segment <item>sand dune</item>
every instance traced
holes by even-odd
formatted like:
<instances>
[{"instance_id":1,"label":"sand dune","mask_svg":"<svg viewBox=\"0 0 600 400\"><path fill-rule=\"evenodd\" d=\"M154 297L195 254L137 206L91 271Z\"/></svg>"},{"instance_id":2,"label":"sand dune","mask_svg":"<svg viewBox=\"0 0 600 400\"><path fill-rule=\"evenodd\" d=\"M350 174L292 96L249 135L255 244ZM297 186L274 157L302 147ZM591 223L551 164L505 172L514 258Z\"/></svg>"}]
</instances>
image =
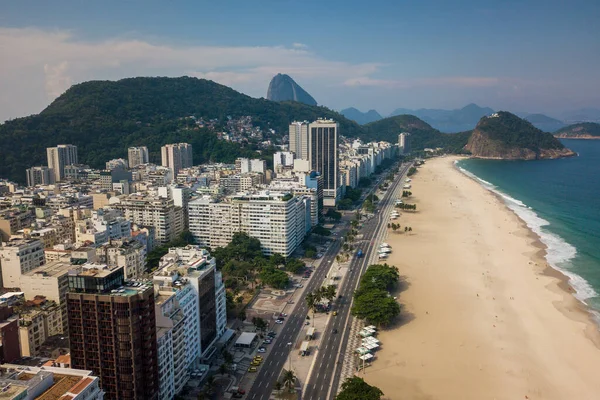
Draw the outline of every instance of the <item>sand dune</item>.
<instances>
[{"instance_id":1,"label":"sand dune","mask_svg":"<svg viewBox=\"0 0 600 400\"><path fill-rule=\"evenodd\" d=\"M406 280L407 288L398 296L404 307L404 321L395 328L379 333L383 346L372 366L359 375L383 390L387 399L557 399L600 399L600 364L599 333L580 304L560 284L562 275L546 269L542 245L515 214L508 209L492 194L454 168L454 158L440 158L427 162L414 177L411 190L415 194L408 202L417 203L419 212L403 212L399 220L400 225L413 227L413 234L389 232L387 240L395 250L387 262L397 266Z\"/></svg>"}]
</instances>

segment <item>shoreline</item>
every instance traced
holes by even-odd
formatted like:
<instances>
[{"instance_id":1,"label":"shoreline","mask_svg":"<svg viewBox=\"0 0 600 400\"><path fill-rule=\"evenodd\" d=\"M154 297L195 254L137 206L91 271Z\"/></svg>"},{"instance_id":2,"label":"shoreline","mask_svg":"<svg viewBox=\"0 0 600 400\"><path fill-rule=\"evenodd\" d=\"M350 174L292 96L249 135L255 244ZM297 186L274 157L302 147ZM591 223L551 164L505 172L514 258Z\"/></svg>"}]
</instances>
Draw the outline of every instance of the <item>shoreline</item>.
<instances>
[{"instance_id":1,"label":"shoreline","mask_svg":"<svg viewBox=\"0 0 600 400\"><path fill-rule=\"evenodd\" d=\"M393 327L380 332L383 345L371 367L357 375L383 390L385 398L438 399L538 399L595 398L600 391L600 385L593 373L600 365L600 333L588 307L574 296L567 276L546 261L547 248L540 237L501 197L458 169L454 164L456 156L429 160L412 179L414 195L406 202L418 204L417 213L403 212L398 222L414 229L412 234L388 232L387 242L395 249L387 262L398 267L404 283L398 290L403 319Z\"/></svg>"}]
</instances>

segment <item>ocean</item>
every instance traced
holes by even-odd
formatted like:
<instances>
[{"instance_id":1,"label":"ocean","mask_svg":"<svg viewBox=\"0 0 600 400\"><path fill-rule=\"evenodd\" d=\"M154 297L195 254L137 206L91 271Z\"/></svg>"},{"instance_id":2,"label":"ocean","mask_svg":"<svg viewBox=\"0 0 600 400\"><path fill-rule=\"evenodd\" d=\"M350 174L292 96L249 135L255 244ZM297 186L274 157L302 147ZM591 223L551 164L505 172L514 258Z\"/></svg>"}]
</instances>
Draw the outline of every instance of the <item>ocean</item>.
<instances>
[{"instance_id":1,"label":"ocean","mask_svg":"<svg viewBox=\"0 0 600 400\"><path fill-rule=\"evenodd\" d=\"M577 298L593 309L597 320L600 324L600 140L561 140L567 147L578 153L578 157L554 160L526 161L510 161L469 159L457 162L457 167L466 174L476 179L485 187L501 196L508 207L521 217L548 248L546 257L549 264L569 277L569 284L575 289Z\"/></svg>"}]
</instances>

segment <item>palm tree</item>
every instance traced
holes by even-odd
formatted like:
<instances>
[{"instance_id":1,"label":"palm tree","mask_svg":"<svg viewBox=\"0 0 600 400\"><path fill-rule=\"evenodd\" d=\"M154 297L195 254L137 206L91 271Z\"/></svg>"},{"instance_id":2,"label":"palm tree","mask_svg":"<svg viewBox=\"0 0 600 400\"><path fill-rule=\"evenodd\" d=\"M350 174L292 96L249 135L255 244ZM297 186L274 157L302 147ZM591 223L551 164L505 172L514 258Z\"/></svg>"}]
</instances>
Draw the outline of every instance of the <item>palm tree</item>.
<instances>
[{"instance_id":1,"label":"palm tree","mask_svg":"<svg viewBox=\"0 0 600 400\"><path fill-rule=\"evenodd\" d=\"M313 328L314 326L314 317L316 306L318 302L316 297L314 293L313 292L309 292L306 296L305 298L308 309L312 310L313 314L312 323L313 321Z\"/></svg>"},{"instance_id":2,"label":"palm tree","mask_svg":"<svg viewBox=\"0 0 600 400\"><path fill-rule=\"evenodd\" d=\"M283 375L282 381L285 387L288 388L288 391L292 392L292 389L295 387L296 377L293 371L291 370L284 370Z\"/></svg>"},{"instance_id":3,"label":"palm tree","mask_svg":"<svg viewBox=\"0 0 600 400\"><path fill-rule=\"evenodd\" d=\"M331 302L335 298L337 290L335 289L337 289L335 285L329 285L321 288L322 294L322 296Z\"/></svg>"},{"instance_id":4,"label":"palm tree","mask_svg":"<svg viewBox=\"0 0 600 400\"><path fill-rule=\"evenodd\" d=\"M405 232L409 231L408 230L408 227L405 226Z\"/></svg>"},{"instance_id":5,"label":"palm tree","mask_svg":"<svg viewBox=\"0 0 600 400\"><path fill-rule=\"evenodd\" d=\"M412 227L409 227L408 230L410 232L412 232Z\"/></svg>"}]
</instances>

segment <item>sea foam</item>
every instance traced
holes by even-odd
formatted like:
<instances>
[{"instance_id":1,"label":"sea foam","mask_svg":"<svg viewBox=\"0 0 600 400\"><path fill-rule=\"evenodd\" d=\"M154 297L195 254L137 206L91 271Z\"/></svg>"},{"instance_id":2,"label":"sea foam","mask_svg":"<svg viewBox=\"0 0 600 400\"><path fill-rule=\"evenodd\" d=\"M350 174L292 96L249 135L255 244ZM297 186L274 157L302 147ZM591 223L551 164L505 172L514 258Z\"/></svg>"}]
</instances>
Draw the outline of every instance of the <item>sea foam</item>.
<instances>
[{"instance_id":1,"label":"sea foam","mask_svg":"<svg viewBox=\"0 0 600 400\"><path fill-rule=\"evenodd\" d=\"M583 278L569 270L570 262L577 255L577 249L559 236L553 233L547 231L544 227L550 225L548 221L538 216L533 209L521 201L510 196L504 193L491 183L480 178L463 168L455 160L455 165L462 173L480 183L483 187L499 196L510 209L517 214L536 235L538 235L541 241L546 247L546 260L551 267L559 271L568 277L570 286L576 290L575 297L583 303L587 299L599 296L588 282ZM596 319L600 322L600 315L596 315Z\"/></svg>"}]
</instances>

